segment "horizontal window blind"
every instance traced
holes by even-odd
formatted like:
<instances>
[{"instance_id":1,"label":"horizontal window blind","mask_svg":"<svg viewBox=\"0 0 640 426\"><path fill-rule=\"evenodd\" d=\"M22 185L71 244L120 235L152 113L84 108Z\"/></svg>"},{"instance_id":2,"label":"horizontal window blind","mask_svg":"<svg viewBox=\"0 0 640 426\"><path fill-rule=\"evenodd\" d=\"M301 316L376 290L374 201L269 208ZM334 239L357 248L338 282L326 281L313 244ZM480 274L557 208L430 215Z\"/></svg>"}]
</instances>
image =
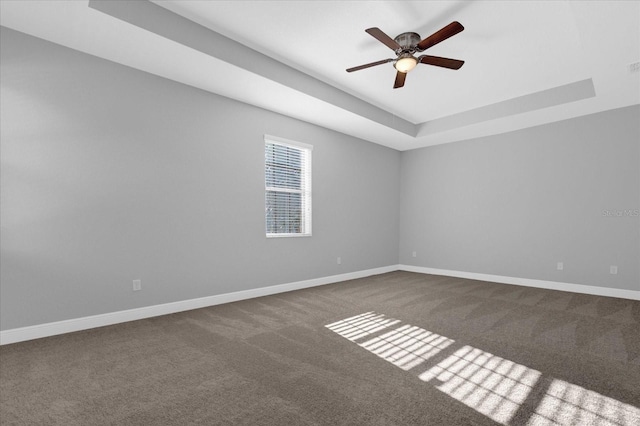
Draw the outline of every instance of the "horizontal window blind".
<instances>
[{"instance_id":1,"label":"horizontal window blind","mask_svg":"<svg viewBox=\"0 0 640 426\"><path fill-rule=\"evenodd\" d=\"M311 235L311 153L312 149L309 145L284 140L279 138L265 136L265 212L266 234L269 237Z\"/></svg>"}]
</instances>

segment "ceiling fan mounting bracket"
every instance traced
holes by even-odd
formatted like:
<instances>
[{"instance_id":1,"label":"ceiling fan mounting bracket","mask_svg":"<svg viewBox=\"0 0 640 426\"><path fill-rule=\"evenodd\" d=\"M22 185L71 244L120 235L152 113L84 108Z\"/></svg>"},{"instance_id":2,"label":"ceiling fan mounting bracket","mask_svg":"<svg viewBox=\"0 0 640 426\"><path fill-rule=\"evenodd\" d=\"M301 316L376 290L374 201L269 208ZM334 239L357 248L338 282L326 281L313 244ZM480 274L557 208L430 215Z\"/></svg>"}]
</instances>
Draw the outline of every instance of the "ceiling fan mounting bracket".
<instances>
[{"instance_id":1,"label":"ceiling fan mounting bracket","mask_svg":"<svg viewBox=\"0 0 640 426\"><path fill-rule=\"evenodd\" d=\"M414 32L405 32L395 37L394 41L400 45L402 49L395 49L396 54L407 53L415 53L417 50L416 45L421 41L420 35Z\"/></svg>"}]
</instances>

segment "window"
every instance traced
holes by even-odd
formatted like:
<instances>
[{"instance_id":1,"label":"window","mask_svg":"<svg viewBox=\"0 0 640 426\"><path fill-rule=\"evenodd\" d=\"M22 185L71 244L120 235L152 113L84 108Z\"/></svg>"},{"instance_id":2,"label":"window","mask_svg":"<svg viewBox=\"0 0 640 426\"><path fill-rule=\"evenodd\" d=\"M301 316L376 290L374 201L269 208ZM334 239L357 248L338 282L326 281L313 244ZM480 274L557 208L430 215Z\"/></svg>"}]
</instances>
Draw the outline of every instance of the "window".
<instances>
[{"instance_id":1,"label":"window","mask_svg":"<svg viewBox=\"0 0 640 426\"><path fill-rule=\"evenodd\" d=\"M265 135L265 211L266 237L311 236L311 158L312 146L271 136Z\"/></svg>"}]
</instances>

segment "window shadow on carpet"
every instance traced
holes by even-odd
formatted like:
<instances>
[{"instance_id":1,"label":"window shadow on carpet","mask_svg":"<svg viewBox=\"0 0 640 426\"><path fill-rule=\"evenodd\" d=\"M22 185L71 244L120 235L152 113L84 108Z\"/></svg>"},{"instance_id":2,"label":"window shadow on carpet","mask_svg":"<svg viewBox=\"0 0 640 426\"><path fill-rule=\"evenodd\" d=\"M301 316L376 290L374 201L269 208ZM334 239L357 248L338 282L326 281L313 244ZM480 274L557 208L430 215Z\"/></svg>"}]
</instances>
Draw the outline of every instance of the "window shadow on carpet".
<instances>
[{"instance_id":1,"label":"window shadow on carpet","mask_svg":"<svg viewBox=\"0 0 640 426\"><path fill-rule=\"evenodd\" d=\"M546 376L539 371L438 334L371 311L357 315L326 325L325 327L405 371L415 372L418 378L474 410L503 425L585 425L630 426L640 424L640 409L634 406L560 379Z\"/></svg>"}]
</instances>

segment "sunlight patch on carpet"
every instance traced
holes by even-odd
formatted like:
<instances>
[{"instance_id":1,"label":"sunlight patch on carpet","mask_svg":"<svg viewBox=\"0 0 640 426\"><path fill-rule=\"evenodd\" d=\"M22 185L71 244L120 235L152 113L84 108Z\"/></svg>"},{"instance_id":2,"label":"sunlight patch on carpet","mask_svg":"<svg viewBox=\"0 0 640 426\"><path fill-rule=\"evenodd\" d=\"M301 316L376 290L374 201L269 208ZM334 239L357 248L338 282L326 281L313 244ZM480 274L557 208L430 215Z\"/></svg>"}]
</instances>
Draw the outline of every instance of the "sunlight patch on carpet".
<instances>
[{"instance_id":1,"label":"sunlight patch on carpet","mask_svg":"<svg viewBox=\"0 0 640 426\"><path fill-rule=\"evenodd\" d=\"M436 388L495 421L503 424L507 424L527 397L540 377L540 372L470 346L464 346L435 366L419 375L420 379L427 382L435 380L437 383Z\"/></svg>"},{"instance_id":2,"label":"sunlight patch on carpet","mask_svg":"<svg viewBox=\"0 0 640 426\"><path fill-rule=\"evenodd\" d=\"M432 366L418 375L420 379L432 385L437 389L500 424L508 425L519 410L518 419L525 415L528 419L527 426L584 425L629 426L640 424L640 409L568 382L553 378L544 378L541 372L468 345L462 346L449 356L442 351L449 347L448 352L455 350L454 340L419 327L410 325L371 311L329 324L325 327L366 349L381 358L406 371L413 369L439 354L440 358L431 361ZM533 388L550 382L549 386L532 394ZM534 401L526 401L531 394Z\"/></svg>"},{"instance_id":3,"label":"sunlight patch on carpet","mask_svg":"<svg viewBox=\"0 0 640 426\"><path fill-rule=\"evenodd\" d=\"M360 344L363 347L382 358L405 370L409 370L422 363L436 354L451 344L453 340L447 338L415 326L405 325Z\"/></svg>"},{"instance_id":4,"label":"sunlight patch on carpet","mask_svg":"<svg viewBox=\"0 0 640 426\"><path fill-rule=\"evenodd\" d=\"M369 312L358 315L324 326L349 340L354 341L399 323L401 321L387 318L382 314L377 314L374 312Z\"/></svg>"},{"instance_id":5,"label":"sunlight patch on carpet","mask_svg":"<svg viewBox=\"0 0 640 426\"><path fill-rule=\"evenodd\" d=\"M554 379L542 400L527 424L529 426L564 425L588 425L619 426L636 425L640 415L640 409L636 407L602 395L598 393L558 379Z\"/></svg>"},{"instance_id":6,"label":"sunlight patch on carpet","mask_svg":"<svg viewBox=\"0 0 640 426\"><path fill-rule=\"evenodd\" d=\"M447 338L415 326L403 325L379 336L358 344L371 352L405 370L409 370L425 361L451 344L453 340ZM399 324L399 320L388 318L384 315L373 312L369 312L351 317L325 326L331 330L350 340L355 341L393 326Z\"/></svg>"}]
</instances>

